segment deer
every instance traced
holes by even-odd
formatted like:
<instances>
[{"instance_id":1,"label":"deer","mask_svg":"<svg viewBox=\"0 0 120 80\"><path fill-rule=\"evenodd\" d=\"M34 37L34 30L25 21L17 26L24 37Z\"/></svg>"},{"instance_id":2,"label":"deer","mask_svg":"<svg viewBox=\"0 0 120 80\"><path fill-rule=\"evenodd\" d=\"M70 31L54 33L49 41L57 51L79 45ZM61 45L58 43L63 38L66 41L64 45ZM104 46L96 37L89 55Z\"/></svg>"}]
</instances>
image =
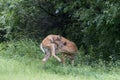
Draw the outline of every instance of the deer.
<instances>
[{"instance_id":1,"label":"deer","mask_svg":"<svg viewBox=\"0 0 120 80\"><path fill-rule=\"evenodd\" d=\"M65 59L66 55L71 61L71 64L74 65L74 59L78 51L78 49L75 43L71 41L60 35L55 35L52 34L48 35L48 36L44 38L40 45L40 47L43 53L45 53L45 56L42 60L43 63L47 63L45 62L50 58L48 57L52 56L58 61L63 63L64 65L65 63ZM62 57L61 58L56 55L58 53L60 53Z\"/></svg>"}]
</instances>

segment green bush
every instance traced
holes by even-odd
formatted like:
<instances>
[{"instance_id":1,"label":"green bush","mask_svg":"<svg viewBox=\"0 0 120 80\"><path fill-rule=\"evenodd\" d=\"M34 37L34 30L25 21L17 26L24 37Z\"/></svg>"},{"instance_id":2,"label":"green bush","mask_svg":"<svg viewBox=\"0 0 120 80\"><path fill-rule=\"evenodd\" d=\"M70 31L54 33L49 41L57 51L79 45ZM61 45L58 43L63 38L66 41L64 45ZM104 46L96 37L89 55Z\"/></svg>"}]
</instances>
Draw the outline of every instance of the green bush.
<instances>
[{"instance_id":1,"label":"green bush","mask_svg":"<svg viewBox=\"0 0 120 80\"><path fill-rule=\"evenodd\" d=\"M38 59L40 59L42 57L42 53L40 52L39 43L38 45L37 41L35 41L28 39L22 39L20 40L15 40L7 42L2 43L0 44L1 48L1 52L0 55L2 55L10 58L21 59L21 60L25 58Z\"/></svg>"},{"instance_id":2,"label":"green bush","mask_svg":"<svg viewBox=\"0 0 120 80\"><path fill-rule=\"evenodd\" d=\"M120 36L119 38L120 32L120 26L119 28L120 20L120 2L116 0L94 0L90 1L86 0L77 1L79 0L73 1L69 1L68 3L68 0L63 1L51 0L44 0L46 1L40 0L0 0L0 40L1 42L7 40L18 39L22 37L26 37L39 40L44 38L46 35L51 34L60 34L75 42L77 44L78 48L83 47L84 54L88 56L90 56L91 61L93 61L97 59L102 59L108 61L112 61L110 60L116 61L120 59L119 53L120 51Z\"/></svg>"}]
</instances>

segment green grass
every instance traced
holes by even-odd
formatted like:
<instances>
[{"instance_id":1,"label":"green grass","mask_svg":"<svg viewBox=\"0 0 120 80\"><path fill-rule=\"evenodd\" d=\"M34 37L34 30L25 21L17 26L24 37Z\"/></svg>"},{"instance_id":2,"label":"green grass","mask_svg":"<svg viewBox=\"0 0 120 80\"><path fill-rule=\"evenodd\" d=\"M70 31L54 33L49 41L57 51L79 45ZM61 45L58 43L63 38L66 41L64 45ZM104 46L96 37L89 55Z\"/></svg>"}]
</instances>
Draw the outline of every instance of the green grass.
<instances>
[{"instance_id":1,"label":"green grass","mask_svg":"<svg viewBox=\"0 0 120 80\"><path fill-rule=\"evenodd\" d=\"M25 39L17 41L12 41L5 43L1 43L0 46L0 80L120 80L120 76L119 78L120 73L120 69L119 62L116 64L110 63L106 65L101 61L98 62L100 63L95 63L94 66L89 65L79 64L78 65L74 67L70 65L62 66L63 65L57 62L54 58L50 58L50 60L46 63L45 67L42 63L41 60L42 59L44 55L40 52L39 48L39 44L32 40Z\"/></svg>"},{"instance_id":2,"label":"green grass","mask_svg":"<svg viewBox=\"0 0 120 80\"><path fill-rule=\"evenodd\" d=\"M24 62L20 62L13 59L8 59L1 57L0 58L0 80L118 80L120 79L119 74L120 76L120 72L117 70L112 70L108 72L102 71L98 69L91 68L90 66L85 66L77 67L65 66L67 67L59 66L57 65L56 67L55 65L51 66L45 65L49 67L49 68L44 69L41 63L42 62L36 61L31 61L31 63L27 64ZM54 71L51 71L52 70Z\"/></svg>"}]
</instances>

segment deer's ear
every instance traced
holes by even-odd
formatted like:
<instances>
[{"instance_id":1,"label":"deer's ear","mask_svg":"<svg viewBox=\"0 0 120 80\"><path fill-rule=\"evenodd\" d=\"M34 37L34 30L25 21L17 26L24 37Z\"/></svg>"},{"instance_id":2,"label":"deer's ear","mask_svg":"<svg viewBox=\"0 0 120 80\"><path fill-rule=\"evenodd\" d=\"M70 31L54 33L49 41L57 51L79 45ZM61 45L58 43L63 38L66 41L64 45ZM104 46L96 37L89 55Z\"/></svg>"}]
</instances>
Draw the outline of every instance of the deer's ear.
<instances>
[{"instance_id":1,"label":"deer's ear","mask_svg":"<svg viewBox=\"0 0 120 80\"><path fill-rule=\"evenodd\" d=\"M57 40L61 40L62 38L62 36L60 35L58 35Z\"/></svg>"}]
</instances>

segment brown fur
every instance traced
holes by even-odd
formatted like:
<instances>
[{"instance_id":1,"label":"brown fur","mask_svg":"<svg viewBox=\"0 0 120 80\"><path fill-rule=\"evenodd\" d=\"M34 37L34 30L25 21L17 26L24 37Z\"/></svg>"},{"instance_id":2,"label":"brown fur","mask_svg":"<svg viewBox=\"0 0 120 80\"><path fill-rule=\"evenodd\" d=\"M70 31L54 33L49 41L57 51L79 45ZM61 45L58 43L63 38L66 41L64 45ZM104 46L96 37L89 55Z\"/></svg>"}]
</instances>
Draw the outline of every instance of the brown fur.
<instances>
[{"instance_id":1,"label":"brown fur","mask_svg":"<svg viewBox=\"0 0 120 80\"><path fill-rule=\"evenodd\" d=\"M43 59L43 62L46 62L50 56L51 55L55 58L60 62L62 61L64 64L65 62L64 58L65 59L64 57L66 56L70 58L71 59L71 63L74 64L74 58L78 50L78 49L75 43L61 36L57 35L49 35L41 42L43 43L41 43L43 48L44 48L46 55ZM62 58L59 58L57 55L56 57L56 53L61 53L62 54Z\"/></svg>"}]
</instances>

